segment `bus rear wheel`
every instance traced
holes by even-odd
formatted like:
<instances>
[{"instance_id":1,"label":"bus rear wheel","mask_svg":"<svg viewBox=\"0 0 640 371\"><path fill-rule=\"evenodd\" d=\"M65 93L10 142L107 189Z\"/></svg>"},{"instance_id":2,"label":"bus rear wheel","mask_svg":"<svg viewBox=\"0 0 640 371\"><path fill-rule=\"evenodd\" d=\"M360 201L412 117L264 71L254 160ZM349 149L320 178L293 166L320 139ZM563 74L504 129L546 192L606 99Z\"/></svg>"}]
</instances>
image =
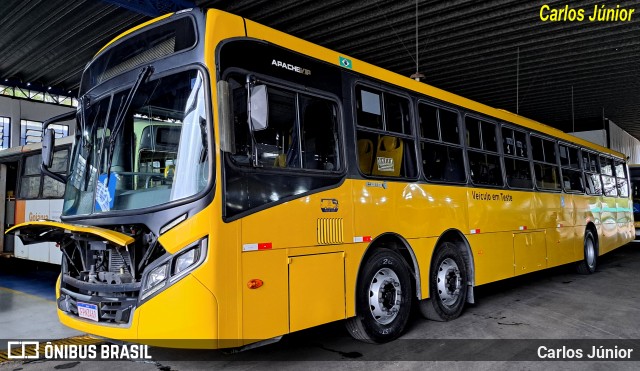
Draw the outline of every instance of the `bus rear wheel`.
<instances>
[{"instance_id":1,"label":"bus rear wheel","mask_svg":"<svg viewBox=\"0 0 640 371\"><path fill-rule=\"evenodd\" d=\"M450 321L460 316L466 301L467 295L467 272L464 260L458 248L453 243L445 242L438 249L432 260L429 283L429 291L430 295L429 299L422 300L419 304L420 311L425 318L436 321Z\"/></svg>"},{"instance_id":2,"label":"bus rear wheel","mask_svg":"<svg viewBox=\"0 0 640 371\"><path fill-rule=\"evenodd\" d=\"M583 260L578 262L576 268L579 274L591 274L595 272L597 261L597 250L596 246L595 239L591 230L586 230L585 234L584 243L584 256Z\"/></svg>"},{"instance_id":3,"label":"bus rear wheel","mask_svg":"<svg viewBox=\"0 0 640 371\"><path fill-rule=\"evenodd\" d=\"M355 339L372 343L384 343L395 339L401 335L408 321L411 308L412 288L411 277L404 260L399 254L391 250L381 249L368 258L359 275L356 291L356 316L351 318L346 321L347 330Z\"/></svg>"}]
</instances>

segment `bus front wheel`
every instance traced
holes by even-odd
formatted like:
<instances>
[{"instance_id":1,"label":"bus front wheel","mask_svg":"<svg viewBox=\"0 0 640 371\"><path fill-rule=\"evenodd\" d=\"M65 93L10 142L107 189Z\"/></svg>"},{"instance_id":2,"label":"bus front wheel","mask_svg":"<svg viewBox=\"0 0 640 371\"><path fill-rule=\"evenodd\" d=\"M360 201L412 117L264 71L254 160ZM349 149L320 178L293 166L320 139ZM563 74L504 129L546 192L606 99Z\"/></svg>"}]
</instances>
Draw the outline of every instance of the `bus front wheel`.
<instances>
[{"instance_id":1,"label":"bus front wheel","mask_svg":"<svg viewBox=\"0 0 640 371\"><path fill-rule=\"evenodd\" d=\"M584 243L584 256L583 260L578 262L576 267L579 274L591 274L595 272L597 259L597 251L596 246L595 239L591 230L586 230L585 234Z\"/></svg>"},{"instance_id":2,"label":"bus front wheel","mask_svg":"<svg viewBox=\"0 0 640 371\"><path fill-rule=\"evenodd\" d=\"M400 336L408 321L411 307L412 290L411 277L404 260L398 253L387 249L380 249L368 258L359 275L356 291L356 316L346 320L346 327L350 334L358 340L373 343L382 343L393 340Z\"/></svg>"},{"instance_id":3,"label":"bus front wheel","mask_svg":"<svg viewBox=\"0 0 640 371\"><path fill-rule=\"evenodd\" d=\"M428 319L438 321L448 321L459 317L465 304L467 296L467 272L464 260L458 248L453 243L445 242L438 249L432 260L429 282L429 299L422 300L419 304L420 310L423 316Z\"/></svg>"}]
</instances>

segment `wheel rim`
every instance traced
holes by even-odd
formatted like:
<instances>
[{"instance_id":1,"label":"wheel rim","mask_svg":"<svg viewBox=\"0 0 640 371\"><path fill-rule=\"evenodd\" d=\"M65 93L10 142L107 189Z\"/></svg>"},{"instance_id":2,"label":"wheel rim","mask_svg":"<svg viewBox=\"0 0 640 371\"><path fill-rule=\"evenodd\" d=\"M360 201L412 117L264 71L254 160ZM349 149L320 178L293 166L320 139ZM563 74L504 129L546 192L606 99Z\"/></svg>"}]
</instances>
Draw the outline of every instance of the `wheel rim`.
<instances>
[{"instance_id":1,"label":"wheel rim","mask_svg":"<svg viewBox=\"0 0 640 371\"><path fill-rule=\"evenodd\" d=\"M402 294L400 281L396 273L392 270L388 268L380 268L374 275L371 281L369 289L369 305L371 313L376 322L386 325L392 322L397 316L402 302L401 295Z\"/></svg>"},{"instance_id":2,"label":"wheel rim","mask_svg":"<svg viewBox=\"0 0 640 371\"><path fill-rule=\"evenodd\" d=\"M595 248L593 240L591 238L587 238L585 242L585 257L587 265L592 269L595 265Z\"/></svg>"},{"instance_id":3,"label":"wheel rim","mask_svg":"<svg viewBox=\"0 0 640 371\"><path fill-rule=\"evenodd\" d=\"M442 304L448 307L454 306L461 294L462 284L462 279L459 268L455 261L450 258L446 258L441 263L437 271L437 287L440 300Z\"/></svg>"}]
</instances>

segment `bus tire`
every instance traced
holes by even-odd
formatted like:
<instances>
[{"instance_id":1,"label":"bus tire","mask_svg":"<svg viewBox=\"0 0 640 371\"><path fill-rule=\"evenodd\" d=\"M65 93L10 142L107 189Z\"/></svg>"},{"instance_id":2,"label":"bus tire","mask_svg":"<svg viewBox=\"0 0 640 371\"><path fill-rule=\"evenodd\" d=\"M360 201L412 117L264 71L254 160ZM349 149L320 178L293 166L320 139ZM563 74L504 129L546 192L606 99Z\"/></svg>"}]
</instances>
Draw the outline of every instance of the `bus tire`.
<instances>
[{"instance_id":1,"label":"bus tire","mask_svg":"<svg viewBox=\"0 0 640 371\"><path fill-rule=\"evenodd\" d=\"M408 321L411 309L412 291L411 276L403 259L398 253L387 249L379 249L368 258L360 272L356 289L356 316L348 319L345 324L348 331L355 339L371 343L384 343L395 339L401 335Z\"/></svg>"},{"instance_id":2,"label":"bus tire","mask_svg":"<svg viewBox=\"0 0 640 371\"><path fill-rule=\"evenodd\" d=\"M597 251L596 246L595 239L591 230L587 229L585 233L584 242L584 258L576 264L577 273L586 275L594 273L596 268L597 262Z\"/></svg>"},{"instance_id":3,"label":"bus tire","mask_svg":"<svg viewBox=\"0 0 640 371\"><path fill-rule=\"evenodd\" d=\"M455 244L448 242L441 244L433 257L430 271L429 284L429 299L421 300L419 304L420 311L425 318L436 321L450 321L460 316L467 298L468 279L466 266L460 251Z\"/></svg>"}]
</instances>

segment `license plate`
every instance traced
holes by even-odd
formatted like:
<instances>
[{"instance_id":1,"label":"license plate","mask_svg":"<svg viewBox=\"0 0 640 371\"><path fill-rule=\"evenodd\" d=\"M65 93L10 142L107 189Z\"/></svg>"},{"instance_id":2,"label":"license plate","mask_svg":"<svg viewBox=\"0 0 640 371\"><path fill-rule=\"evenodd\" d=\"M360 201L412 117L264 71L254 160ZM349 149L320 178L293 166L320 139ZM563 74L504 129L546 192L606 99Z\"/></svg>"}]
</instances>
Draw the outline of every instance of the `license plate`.
<instances>
[{"instance_id":1,"label":"license plate","mask_svg":"<svg viewBox=\"0 0 640 371\"><path fill-rule=\"evenodd\" d=\"M83 318L89 319L94 321L98 321L98 309L97 305L88 303L78 302L77 303L78 315Z\"/></svg>"}]
</instances>

